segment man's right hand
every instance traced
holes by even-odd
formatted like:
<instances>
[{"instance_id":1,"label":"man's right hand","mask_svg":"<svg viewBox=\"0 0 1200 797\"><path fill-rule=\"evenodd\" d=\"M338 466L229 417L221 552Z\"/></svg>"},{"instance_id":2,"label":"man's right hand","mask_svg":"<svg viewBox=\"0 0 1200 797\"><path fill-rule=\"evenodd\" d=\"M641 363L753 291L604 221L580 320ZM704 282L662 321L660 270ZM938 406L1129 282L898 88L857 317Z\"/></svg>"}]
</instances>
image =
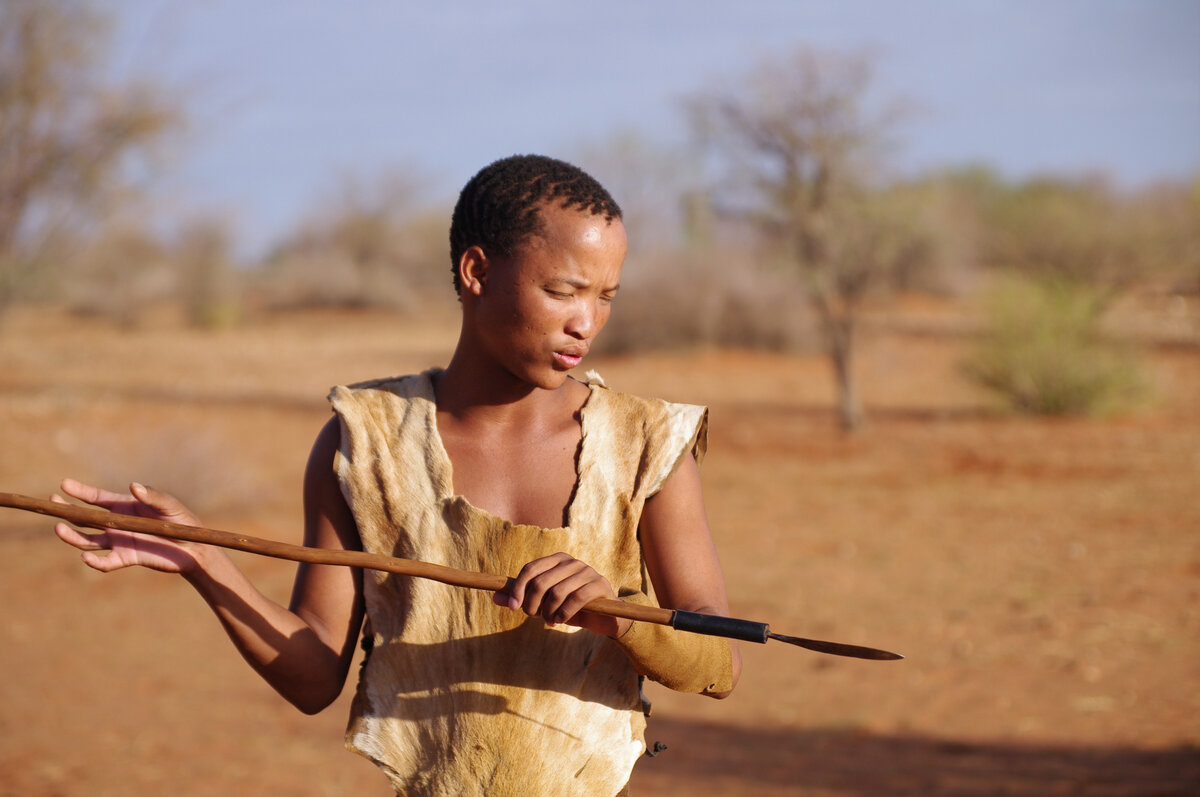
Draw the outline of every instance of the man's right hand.
<instances>
[{"instance_id":1,"label":"man's right hand","mask_svg":"<svg viewBox=\"0 0 1200 797\"><path fill-rule=\"evenodd\" d=\"M55 525L55 534L66 543L84 552L82 559L85 564L101 572L110 572L130 566L142 566L163 572L186 573L197 567L195 544L127 531L110 529L95 533L82 533L63 522ZM61 485L62 492L73 498L116 513L139 516L192 526L200 525L198 518L173 496L136 483L131 484L130 493L122 494L109 491L71 479L64 479ZM50 500L60 503L67 503L63 497L54 494Z\"/></svg>"}]
</instances>

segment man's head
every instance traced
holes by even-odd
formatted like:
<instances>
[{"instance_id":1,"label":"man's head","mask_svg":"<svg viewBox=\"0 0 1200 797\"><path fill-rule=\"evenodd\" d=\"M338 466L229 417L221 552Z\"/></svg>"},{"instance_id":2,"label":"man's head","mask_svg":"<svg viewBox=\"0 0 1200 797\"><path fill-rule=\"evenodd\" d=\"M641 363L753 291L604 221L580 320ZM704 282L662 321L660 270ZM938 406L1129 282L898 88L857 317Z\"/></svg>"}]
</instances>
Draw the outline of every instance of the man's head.
<instances>
[{"instance_id":1,"label":"man's head","mask_svg":"<svg viewBox=\"0 0 1200 797\"><path fill-rule=\"evenodd\" d=\"M561 207L603 217L608 222L622 219L621 209L605 189L586 172L566 162L539 155L519 155L499 160L482 169L463 188L453 213L450 231L450 252L455 290L461 294L459 266L463 253L472 246L478 246L489 255L511 257L520 243L542 231L541 205Z\"/></svg>"}]
</instances>

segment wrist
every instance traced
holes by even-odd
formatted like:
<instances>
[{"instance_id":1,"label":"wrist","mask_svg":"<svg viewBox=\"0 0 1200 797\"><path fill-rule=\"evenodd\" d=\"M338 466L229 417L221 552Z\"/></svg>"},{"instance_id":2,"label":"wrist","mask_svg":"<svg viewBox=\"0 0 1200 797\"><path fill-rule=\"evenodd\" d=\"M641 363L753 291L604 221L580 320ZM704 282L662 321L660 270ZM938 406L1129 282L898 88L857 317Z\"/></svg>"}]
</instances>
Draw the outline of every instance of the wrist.
<instances>
[{"instance_id":1,"label":"wrist","mask_svg":"<svg viewBox=\"0 0 1200 797\"><path fill-rule=\"evenodd\" d=\"M188 555L180 565L179 573L187 580L194 585L199 586L203 583L216 580L215 575L223 566L232 562L223 550L206 545L197 544L187 546Z\"/></svg>"},{"instance_id":2,"label":"wrist","mask_svg":"<svg viewBox=\"0 0 1200 797\"><path fill-rule=\"evenodd\" d=\"M619 640L628 634L634 624L633 620L626 618L614 618L616 621L616 631L608 636L615 640Z\"/></svg>"}]
</instances>

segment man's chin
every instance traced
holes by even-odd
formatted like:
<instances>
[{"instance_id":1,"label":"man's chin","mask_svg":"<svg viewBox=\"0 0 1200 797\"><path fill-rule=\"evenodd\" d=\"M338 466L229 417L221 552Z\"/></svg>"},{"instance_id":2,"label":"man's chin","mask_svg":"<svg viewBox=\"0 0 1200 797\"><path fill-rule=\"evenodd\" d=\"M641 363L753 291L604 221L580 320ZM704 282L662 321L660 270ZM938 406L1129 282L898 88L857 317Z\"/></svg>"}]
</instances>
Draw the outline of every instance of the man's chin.
<instances>
[{"instance_id":1,"label":"man's chin","mask_svg":"<svg viewBox=\"0 0 1200 797\"><path fill-rule=\"evenodd\" d=\"M536 389L555 390L564 384L569 375L568 369L560 369L553 367L519 369L509 368L508 372L515 381Z\"/></svg>"},{"instance_id":2,"label":"man's chin","mask_svg":"<svg viewBox=\"0 0 1200 797\"><path fill-rule=\"evenodd\" d=\"M542 372L535 375L531 375L532 381L531 383L540 388L548 390L554 390L560 388L567 381L570 376L571 369L559 369L557 367L546 372Z\"/></svg>"}]
</instances>

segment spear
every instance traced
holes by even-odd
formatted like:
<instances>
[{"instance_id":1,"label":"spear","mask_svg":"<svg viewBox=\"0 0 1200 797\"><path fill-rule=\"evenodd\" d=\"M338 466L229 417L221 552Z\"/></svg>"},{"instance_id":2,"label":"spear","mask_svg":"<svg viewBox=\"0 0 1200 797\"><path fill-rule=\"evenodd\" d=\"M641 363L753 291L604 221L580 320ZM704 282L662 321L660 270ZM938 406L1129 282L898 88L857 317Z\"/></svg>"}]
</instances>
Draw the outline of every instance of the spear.
<instances>
[{"instance_id":1,"label":"spear","mask_svg":"<svg viewBox=\"0 0 1200 797\"><path fill-rule=\"evenodd\" d=\"M205 544L298 562L365 568L432 580L449 585L492 591L505 590L513 581L505 576L463 570L425 562L359 551L322 549L263 539L226 531L116 513L103 509L49 501L12 493L0 492L0 506L57 517L79 526L100 529L116 529ZM760 643L773 639L822 653L872 660L895 660L904 658L899 654L862 646L789 636L771 632L767 623L709 614L639 605L617 599L594 599L584 609L593 613L668 626L680 630Z\"/></svg>"}]
</instances>

